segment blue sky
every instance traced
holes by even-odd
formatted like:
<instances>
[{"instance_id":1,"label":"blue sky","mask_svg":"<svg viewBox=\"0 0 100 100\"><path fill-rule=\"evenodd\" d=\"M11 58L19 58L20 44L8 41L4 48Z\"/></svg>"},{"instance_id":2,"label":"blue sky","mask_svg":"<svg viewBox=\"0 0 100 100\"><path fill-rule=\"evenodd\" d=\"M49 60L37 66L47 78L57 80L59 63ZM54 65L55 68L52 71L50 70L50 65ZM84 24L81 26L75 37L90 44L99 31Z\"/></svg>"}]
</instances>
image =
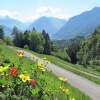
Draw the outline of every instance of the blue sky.
<instances>
[{"instance_id":1,"label":"blue sky","mask_svg":"<svg viewBox=\"0 0 100 100\"><path fill-rule=\"evenodd\" d=\"M100 0L0 0L0 16L7 16L7 15L11 17L19 20L24 22L28 21L32 21L42 16L50 16L59 18L63 19L67 19L71 17L79 14L85 11L90 10L95 7L97 6L100 7Z\"/></svg>"}]
</instances>

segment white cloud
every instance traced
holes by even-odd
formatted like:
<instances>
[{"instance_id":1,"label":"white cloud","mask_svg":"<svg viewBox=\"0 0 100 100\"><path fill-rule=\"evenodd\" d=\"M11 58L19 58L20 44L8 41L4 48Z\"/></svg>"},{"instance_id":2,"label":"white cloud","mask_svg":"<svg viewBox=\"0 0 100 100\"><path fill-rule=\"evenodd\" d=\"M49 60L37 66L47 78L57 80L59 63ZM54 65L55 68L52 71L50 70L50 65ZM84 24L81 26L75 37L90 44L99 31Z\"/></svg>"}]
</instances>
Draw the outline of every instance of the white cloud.
<instances>
[{"instance_id":1,"label":"white cloud","mask_svg":"<svg viewBox=\"0 0 100 100\"><path fill-rule=\"evenodd\" d=\"M62 12L61 11L61 9L59 8L54 8L46 6L44 6L40 7L37 11L37 13L41 14L42 12L42 14L45 13L53 13L54 14Z\"/></svg>"},{"instance_id":2,"label":"white cloud","mask_svg":"<svg viewBox=\"0 0 100 100\"><path fill-rule=\"evenodd\" d=\"M47 16L54 17L62 19L67 19L69 17L67 15L63 14L62 15L62 10L59 8L54 8L46 6L43 6L39 8L36 12L38 16Z\"/></svg>"},{"instance_id":3,"label":"white cloud","mask_svg":"<svg viewBox=\"0 0 100 100\"><path fill-rule=\"evenodd\" d=\"M19 16L19 13L14 11L2 10L0 10L0 16L5 17L3 16L8 16L12 18L15 18Z\"/></svg>"},{"instance_id":4,"label":"white cloud","mask_svg":"<svg viewBox=\"0 0 100 100\"><path fill-rule=\"evenodd\" d=\"M40 8L35 11L37 12L31 12L35 14L34 15L28 16L23 15L19 12L15 11L4 10L0 10L0 16L4 17L5 16L9 16L11 18L19 20L23 22L32 22L42 16L53 17L59 18L62 19L66 19L69 17L67 15L63 14L62 15L62 10L59 8L54 8L46 6L44 6L40 7Z\"/></svg>"}]
</instances>

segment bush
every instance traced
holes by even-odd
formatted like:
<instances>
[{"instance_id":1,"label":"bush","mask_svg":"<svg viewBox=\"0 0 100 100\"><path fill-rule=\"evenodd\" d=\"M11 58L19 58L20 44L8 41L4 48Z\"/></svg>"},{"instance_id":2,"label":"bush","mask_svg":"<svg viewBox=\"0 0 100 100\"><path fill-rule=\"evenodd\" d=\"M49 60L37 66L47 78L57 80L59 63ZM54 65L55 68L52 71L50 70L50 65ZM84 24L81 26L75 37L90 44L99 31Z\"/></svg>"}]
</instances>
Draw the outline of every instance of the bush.
<instances>
[{"instance_id":1,"label":"bush","mask_svg":"<svg viewBox=\"0 0 100 100\"><path fill-rule=\"evenodd\" d=\"M51 55L55 56L63 60L70 62L70 59L66 52L62 51L58 51L60 52L51 52Z\"/></svg>"},{"instance_id":2,"label":"bush","mask_svg":"<svg viewBox=\"0 0 100 100\"><path fill-rule=\"evenodd\" d=\"M0 41L0 45L5 44L5 43L1 38Z\"/></svg>"},{"instance_id":3,"label":"bush","mask_svg":"<svg viewBox=\"0 0 100 100\"><path fill-rule=\"evenodd\" d=\"M28 45L24 45L24 49L29 49Z\"/></svg>"}]
</instances>

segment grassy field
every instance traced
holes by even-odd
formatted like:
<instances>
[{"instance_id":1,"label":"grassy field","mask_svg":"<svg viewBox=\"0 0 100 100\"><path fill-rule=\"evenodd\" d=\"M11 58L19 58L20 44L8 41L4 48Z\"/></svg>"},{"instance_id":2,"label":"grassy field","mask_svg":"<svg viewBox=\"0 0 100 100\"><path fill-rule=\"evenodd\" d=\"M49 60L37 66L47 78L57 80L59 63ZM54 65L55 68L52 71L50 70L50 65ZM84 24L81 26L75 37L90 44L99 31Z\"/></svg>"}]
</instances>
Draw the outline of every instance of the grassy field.
<instances>
[{"instance_id":1,"label":"grassy field","mask_svg":"<svg viewBox=\"0 0 100 100\"><path fill-rule=\"evenodd\" d=\"M80 65L73 65L73 64L67 62L67 61L65 61L58 58L50 55L38 54L39 53L33 52L34 51L26 50L27 51L35 55L36 56L40 57L40 58L43 58L46 57L50 61L55 64L63 68L70 71L74 73L84 77L98 84L100 84L100 78L95 78L96 77L91 76L81 72L73 69L73 68L79 69L78 69L98 76L100 76L100 72L98 72L90 68L85 68ZM19 49L19 48L15 47L16 49ZM71 66L71 67L67 67L67 66ZM65 65L62 65L62 64L65 64ZM70 68L73 67L73 68ZM66 66L66 65L68 65ZM25 49L24 49L25 50Z\"/></svg>"},{"instance_id":2,"label":"grassy field","mask_svg":"<svg viewBox=\"0 0 100 100\"><path fill-rule=\"evenodd\" d=\"M45 89L49 87L49 89L53 90L53 91L55 95L57 99L58 97L58 100L65 100L66 98L66 94L62 92L61 91L59 87L60 87L61 83L61 81L57 78L59 77L54 76L52 73L48 72L47 71L44 75L43 77L42 75L43 78L47 83L45 87ZM2 52L4 55L6 57L10 60L15 64L16 67L18 64L19 59L17 55L17 52L12 49L7 47L8 46L1 46L0 44L0 49L1 47L3 51ZM71 84L66 83L63 85L69 89L71 93L71 97L75 97L76 100L90 100L90 98L82 93L78 90L70 85ZM35 63L32 61L26 58L25 57L24 62L22 66L24 69L25 70L29 72L31 75L32 69L33 71L32 67L34 67Z\"/></svg>"}]
</instances>

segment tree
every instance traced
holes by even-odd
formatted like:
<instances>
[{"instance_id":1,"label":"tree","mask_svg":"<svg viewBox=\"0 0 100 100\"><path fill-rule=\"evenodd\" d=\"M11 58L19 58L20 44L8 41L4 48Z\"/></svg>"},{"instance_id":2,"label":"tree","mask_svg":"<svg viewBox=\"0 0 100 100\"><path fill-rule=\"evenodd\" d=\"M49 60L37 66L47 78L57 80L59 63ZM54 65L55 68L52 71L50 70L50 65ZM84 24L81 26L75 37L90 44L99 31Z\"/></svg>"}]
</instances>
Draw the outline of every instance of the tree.
<instances>
[{"instance_id":1,"label":"tree","mask_svg":"<svg viewBox=\"0 0 100 100\"><path fill-rule=\"evenodd\" d=\"M80 48L81 48L77 54L78 62L80 64L84 65L85 67L88 66L92 66L94 68L93 66L95 66L95 70L97 68L98 71L98 66L100 66L100 27L96 28L98 29L95 29L93 33L91 33L93 34L89 36L84 39L81 44Z\"/></svg>"},{"instance_id":2,"label":"tree","mask_svg":"<svg viewBox=\"0 0 100 100\"><path fill-rule=\"evenodd\" d=\"M13 42L15 46L19 46L18 35L19 37L19 31L17 27L14 27L12 31L13 38Z\"/></svg>"},{"instance_id":3,"label":"tree","mask_svg":"<svg viewBox=\"0 0 100 100\"><path fill-rule=\"evenodd\" d=\"M3 41L4 37L4 31L2 26L0 26L0 39L2 39Z\"/></svg>"},{"instance_id":4,"label":"tree","mask_svg":"<svg viewBox=\"0 0 100 100\"><path fill-rule=\"evenodd\" d=\"M24 45L28 45L29 47L29 38L30 30L26 30L24 33Z\"/></svg>"},{"instance_id":5,"label":"tree","mask_svg":"<svg viewBox=\"0 0 100 100\"><path fill-rule=\"evenodd\" d=\"M8 45L12 45L13 44L12 40L9 36L5 36L4 38L4 42Z\"/></svg>"},{"instance_id":6,"label":"tree","mask_svg":"<svg viewBox=\"0 0 100 100\"><path fill-rule=\"evenodd\" d=\"M80 45L76 43L74 43L71 45L70 46L67 50L67 53L71 60L71 63L76 64L78 60L76 54L77 56L77 53L80 49Z\"/></svg>"},{"instance_id":7,"label":"tree","mask_svg":"<svg viewBox=\"0 0 100 100\"><path fill-rule=\"evenodd\" d=\"M34 51L39 53L43 53L44 47L43 48L44 43L44 39L42 35L38 33L34 30L33 29L31 33L30 31L29 38L30 45L29 46L31 50L35 50Z\"/></svg>"},{"instance_id":8,"label":"tree","mask_svg":"<svg viewBox=\"0 0 100 100\"><path fill-rule=\"evenodd\" d=\"M44 30L43 29L42 34L45 40L44 49L43 53L49 55L51 50L51 43L50 45L51 41L50 43L50 38L48 34L49 33L44 32L46 31Z\"/></svg>"}]
</instances>

